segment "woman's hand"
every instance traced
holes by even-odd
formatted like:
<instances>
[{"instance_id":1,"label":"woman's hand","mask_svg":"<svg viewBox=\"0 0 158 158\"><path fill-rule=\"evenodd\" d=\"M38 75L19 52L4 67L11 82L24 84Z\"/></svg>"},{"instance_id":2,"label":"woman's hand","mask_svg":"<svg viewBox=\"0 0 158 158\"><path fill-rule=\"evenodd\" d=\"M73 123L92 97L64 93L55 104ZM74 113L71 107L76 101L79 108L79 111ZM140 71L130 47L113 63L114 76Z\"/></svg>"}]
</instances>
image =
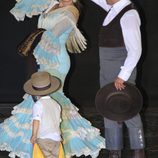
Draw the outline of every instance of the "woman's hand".
<instances>
[{"instance_id":1,"label":"woman's hand","mask_svg":"<svg viewBox=\"0 0 158 158\"><path fill-rule=\"evenodd\" d=\"M114 83L115 86L117 90L121 90L125 88L125 84L123 83L126 82L122 79L118 77L118 79L117 77Z\"/></svg>"}]
</instances>

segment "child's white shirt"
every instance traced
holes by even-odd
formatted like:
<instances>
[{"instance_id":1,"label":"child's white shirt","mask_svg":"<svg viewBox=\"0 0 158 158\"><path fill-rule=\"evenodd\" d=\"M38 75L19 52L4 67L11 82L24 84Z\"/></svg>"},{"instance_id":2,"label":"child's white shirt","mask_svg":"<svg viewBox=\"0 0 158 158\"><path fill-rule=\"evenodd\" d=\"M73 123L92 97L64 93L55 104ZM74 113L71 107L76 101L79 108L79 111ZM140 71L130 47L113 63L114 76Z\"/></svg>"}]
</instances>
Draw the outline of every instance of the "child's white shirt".
<instances>
[{"instance_id":1,"label":"child's white shirt","mask_svg":"<svg viewBox=\"0 0 158 158\"><path fill-rule=\"evenodd\" d=\"M40 125L37 138L47 139L45 138L51 139L56 141L60 141L61 140L60 131L60 126L61 118L60 113L61 115L61 109L59 104L49 96L43 96L34 104L33 109L33 120L38 120L40 121Z\"/></svg>"}]
</instances>

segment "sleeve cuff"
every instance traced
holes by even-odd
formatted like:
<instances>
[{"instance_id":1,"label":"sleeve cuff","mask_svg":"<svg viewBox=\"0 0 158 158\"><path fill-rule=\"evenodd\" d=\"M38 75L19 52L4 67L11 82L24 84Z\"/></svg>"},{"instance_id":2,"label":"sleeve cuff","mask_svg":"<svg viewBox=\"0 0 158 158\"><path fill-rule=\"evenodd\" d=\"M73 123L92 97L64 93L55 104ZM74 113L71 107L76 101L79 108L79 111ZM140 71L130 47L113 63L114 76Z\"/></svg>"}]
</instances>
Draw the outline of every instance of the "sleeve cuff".
<instances>
[{"instance_id":1,"label":"sleeve cuff","mask_svg":"<svg viewBox=\"0 0 158 158\"><path fill-rule=\"evenodd\" d=\"M31 119L36 120L37 120L41 122L41 119L37 116L36 116Z\"/></svg>"},{"instance_id":2,"label":"sleeve cuff","mask_svg":"<svg viewBox=\"0 0 158 158\"><path fill-rule=\"evenodd\" d=\"M125 81L127 81L129 78L131 74L130 72L124 71L122 69L118 76L120 78L124 80Z\"/></svg>"}]
</instances>

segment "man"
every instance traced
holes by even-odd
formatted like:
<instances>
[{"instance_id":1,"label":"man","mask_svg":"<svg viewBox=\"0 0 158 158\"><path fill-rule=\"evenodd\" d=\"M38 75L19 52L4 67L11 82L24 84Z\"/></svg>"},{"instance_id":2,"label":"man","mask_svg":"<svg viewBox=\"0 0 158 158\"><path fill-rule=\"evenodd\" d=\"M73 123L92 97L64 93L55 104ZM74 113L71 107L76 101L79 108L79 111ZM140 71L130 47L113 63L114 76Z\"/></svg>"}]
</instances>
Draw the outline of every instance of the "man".
<instances>
[{"instance_id":1,"label":"man","mask_svg":"<svg viewBox=\"0 0 158 158\"><path fill-rule=\"evenodd\" d=\"M142 49L141 46L140 20L138 13L134 6L130 0L91 0L98 5L105 9L108 13L104 20L104 21L100 30L99 37L99 47L100 69L100 86L102 87L108 83L113 82L117 90L121 90L126 88L124 83L127 81L131 83L135 84L136 74L136 66L140 58ZM105 134L106 143L106 147L109 151L109 158L121 158L121 151L123 147L123 123L127 126L130 142L130 146L133 151L133 158L145 158L144 147L144 138L142 122L139 114L130 119L123 122L118 122L104 118Z\"/></svg>"}]
</instances>

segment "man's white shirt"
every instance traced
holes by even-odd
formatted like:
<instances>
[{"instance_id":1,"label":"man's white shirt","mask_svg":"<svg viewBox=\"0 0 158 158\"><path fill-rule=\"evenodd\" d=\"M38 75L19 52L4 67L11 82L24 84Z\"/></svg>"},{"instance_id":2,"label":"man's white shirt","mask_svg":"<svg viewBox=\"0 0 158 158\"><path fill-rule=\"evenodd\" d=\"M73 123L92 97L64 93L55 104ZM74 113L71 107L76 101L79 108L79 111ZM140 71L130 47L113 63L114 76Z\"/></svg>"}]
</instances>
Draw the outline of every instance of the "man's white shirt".
<instances>
[{"instance_id":1,"label":"man's white shirt","mask_svg":"<svg viewBox=\"0 0 158 158\"><path fill-rule=\"evenodd\" d=\"M141 25L140 18L137 11L134 9L130 9L132 10L127 11L122 17L120 21L121 26L124 40L125 45L127 52L127 57L124 63L121 67L120 73L119 73L118 77L126 81L128 80L133 70L137 64L140 58L142 51L141 37L140 26ZM129 0L121 0L116 3L112 6L108 5L106 2L106 0L91 0L95 3L100 6L109 13L106 16L102 25L105 26L109 24L118 14L121 10L131 3L131 1ZM106 39L106 34L105 37Z\"/></svg>"}]
</instances>

